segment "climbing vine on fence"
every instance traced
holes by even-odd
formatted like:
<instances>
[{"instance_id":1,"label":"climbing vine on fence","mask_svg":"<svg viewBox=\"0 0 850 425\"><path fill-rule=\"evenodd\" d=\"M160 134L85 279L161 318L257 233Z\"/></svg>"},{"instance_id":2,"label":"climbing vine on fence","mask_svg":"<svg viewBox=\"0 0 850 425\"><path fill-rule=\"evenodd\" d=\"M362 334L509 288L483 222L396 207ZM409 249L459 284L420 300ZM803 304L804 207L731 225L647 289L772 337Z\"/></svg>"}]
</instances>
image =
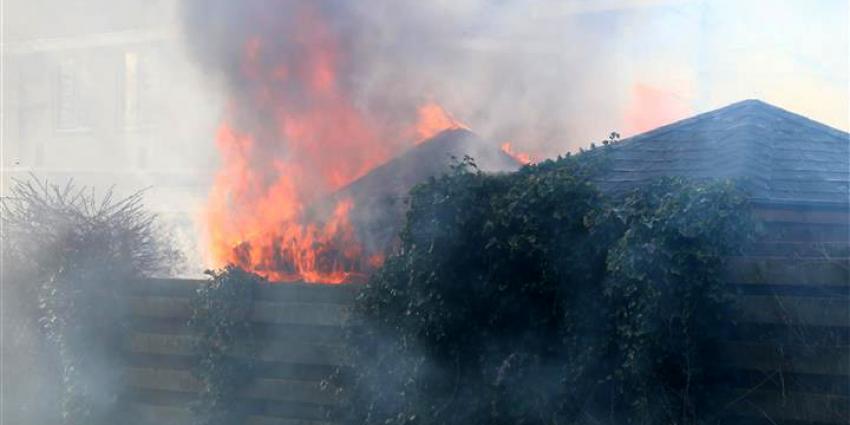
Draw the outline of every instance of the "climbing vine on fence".
<instances>
[{"instance_id":1,"label":"climbing vine on fence","mask_svg":"<svg viewBox=\"0 0 850 425\"><path fill-rule=\"evenodd\" d=\"M606 164L605 147L583 154L531 166L507 175L480 174L468 158L449 173L414 188L399 250L362 289L355 304L355 317L364 324L348 333L353 369L349 424L538 424L615 423L624 424L695 424L709 419L713 400L705 370L730 305L720 280L723 256L731 254L754 235L755 227L745 196L730 182L698 183L669 179L626 193L603 195L592 182Z\"/></svg>"},{"instance_id":2,"label":"climbing vine on fence","mask_svg":"<svg viewBox=\"0 0 850 425\"><path fill-rule=\"evenodd\" d=\"M195 338L194 349L197 359L192 375L201 382L201 391L193 407L194 417L196 425L229 425L243 423L236 396L238 391L253 380L256 364L257 344L254 326L251 319L257 289L266 283L264 278L234 266L229 266L219 271L207 271L209 278L197 291L191 303L192 313L189 326Z\"/></svg>"}]
</instances>

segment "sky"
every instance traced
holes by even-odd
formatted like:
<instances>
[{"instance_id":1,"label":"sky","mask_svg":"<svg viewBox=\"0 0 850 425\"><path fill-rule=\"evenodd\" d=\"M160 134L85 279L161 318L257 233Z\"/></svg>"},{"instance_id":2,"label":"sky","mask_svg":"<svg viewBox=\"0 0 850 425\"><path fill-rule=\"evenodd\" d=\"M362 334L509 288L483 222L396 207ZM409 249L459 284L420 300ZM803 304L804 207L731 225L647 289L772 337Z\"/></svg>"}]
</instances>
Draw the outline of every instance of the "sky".
<instances>
[{"instance_id":1,"label":"sky","mask_svg":"<svg viewBox=\"0 0 850 425\"><path fill-rule=\"evenodd\" d=\"M615 131L627 136L745 99L756 98L846 131L850 127L848 107L848 73L850 13L847 0L530 0L526 1L436 0L407 13L415 17L405 17L403 12L387 11L365 2L376 23L398 21L403 30L386 30L389 35L414 41L399 42L411 47L393 56L396 65L412 61L422 68L423 78L410 78L417 90L432 94L447 109L478 132L499 142L511 139L519 147L540 158L578 149ZM405 33L424 33L427 43ZM414 51L414 59L405 59L405 51Z\"/></svg>"},{"instance_id":2,"label":"sky","mask_svg":"<svg viewBox=\"0 0 850 425\"><path fill-rule=\"evenodd\" d=\"M677 113L709 110L744 98L758 98L847 131L848 127L848 57L850 50L848 43L848 2L841 0L794 1L786 0L721 0L679 2L647 10L634 10L616 35L621 38L624 62L634 62L634 83L655 89L673 105L681 108Z\"/></svg>"},{"instance_id":3,"label":"sky","mask_svg":"<svg viewBox=\"0 0 850 425\"><path fill-rule=\"evenodd\" d=\"M747 0L589 1L576 2L534 1L522 4L507 2L504 11L491 6L490 12L501 16L494 20L485 15L481 20L492 24L478 28L479 39L470 38L470 47L534 51L539 48L541 57L551 53L554 62L564 54L569 59L555 68L554 73L569 73L569 69L587 65L593 69L593 76L580 76L599 96L584 92L582 98L590 113L574 125L574 136L582 142L604 134L607 127L629 136L696 113L708 111L744 99L757 98L843 130L848 131L848 71L850 14L847 0ZM573 85L555 83L547 89L550 95L568 98ZM528 20L527 26L498 23L518 20ZM515 32L503 34L493 27L513 28ZM581 42L591 42L595 45L589 51ZM519 47L501 43L508 40Z\"/></svg>"}]
</instances>

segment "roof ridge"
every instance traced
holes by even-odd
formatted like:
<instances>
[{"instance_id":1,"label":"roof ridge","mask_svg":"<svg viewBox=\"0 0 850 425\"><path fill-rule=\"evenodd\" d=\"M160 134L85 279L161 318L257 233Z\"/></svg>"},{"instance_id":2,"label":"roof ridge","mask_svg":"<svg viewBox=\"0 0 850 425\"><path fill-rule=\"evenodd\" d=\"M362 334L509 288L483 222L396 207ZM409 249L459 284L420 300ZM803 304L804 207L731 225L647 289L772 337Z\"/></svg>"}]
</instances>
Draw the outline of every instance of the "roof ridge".
<instances>
[{"instance_id":1,"label":"roof ridge","mask_svg":"<svg viewBox=\"0 0 850 425\"><path fill-rule=\"evenodd\" d=\"M770 199L795 199L799 201L846 201L850 196L848 176L837 171L850 169L850 134L757 99L748 99L684 119L626 139L613 145L609 151L618 167L614 173L601 178L606 184L606 190L619 190L658 176L678 176L697 179L742 179L751 197Z\"/></svg>"},{"instance_id":2,"label":"roof ridge","mask_svg":"<svg viewBox=\"0 0 850 425\"><path fill-rule=\"evenodd\" d=\"M763 101L758 99L745 99L720 108L708 111L664 125L648 131L623 139L622 143L634 142L667 134L671 130L678 130L699 122L721 116L727 116L740 110L751 110L748 112L767 112L773 115L790 121L807 128L850 140L850 134L841 130Z\"/></svg>"}]
</instances>

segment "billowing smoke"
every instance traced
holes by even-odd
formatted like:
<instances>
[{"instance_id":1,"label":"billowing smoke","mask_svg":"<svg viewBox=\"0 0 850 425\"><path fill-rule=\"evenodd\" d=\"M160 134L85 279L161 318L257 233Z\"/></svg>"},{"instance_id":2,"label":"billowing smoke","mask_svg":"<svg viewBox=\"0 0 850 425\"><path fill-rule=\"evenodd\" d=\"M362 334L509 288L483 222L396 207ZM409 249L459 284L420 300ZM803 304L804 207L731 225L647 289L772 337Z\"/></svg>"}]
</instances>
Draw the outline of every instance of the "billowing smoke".
<instances>
[{"instance_id":1,"label":"billowing smoke","mask_svg":"<svg viewBox=\"0 0 850 425\"><path fill-rule=\"evenodd\" d=\"M183 14L189 45L203 68L230 93L217 141L223 164L212 190L206 218L212 264L235 263L280 280L345 281L349 272L361 272L380 262L380 256L362 249L349 220L349 211L357 205L344 198L318 212L315 207L325 198L410 147L446 128L470 127L494 145L566 152L571 122L580 120L593 105L587 102L589 81L604 58L581 64L591 46L582 47L593 35L578 36L580 29L564 28L565 19L524 21L518 13L531 13L533 8L465 1L462 6L443 2L329 1L251 1L189 1L184 4ZM600 49L601 38L591 48Z\"/></svg>"},{"instance_id":2,"label":"billowing smoke","mask_svg":"<svg viewBox=\"0 0 850 425\"><path fill-rule=\"evenodd\" d=\"M435 102L478 133L499 143L510 141L524 149L545 155L564 152L589 140L574 140L590 116L611 116L612 97L620 92L613 42L613 24L606 15L571 14L569 10L552 15L547 2L437 1L433 2L347 1L286 1L254 0L239 2L187 1L183 12L190 43L204 67L229 87L235 98L256 95L257 85L245 68L246 47L255 42L259 71L273 75L285 63L290 73L311 66L305 62L325 60L338 66L335 82L352 100L353 106L370 120L385 126L401 126L416 118L416 110L424 103ZM303 102L311 101L302 88L288 87L286 94ZM331 57L315 58L315 49L334 49ZM385 140L386 148L392 151L406 140ZM252 120L262 119L263 111L253 111Z\"/></svg>"}]
</instances>

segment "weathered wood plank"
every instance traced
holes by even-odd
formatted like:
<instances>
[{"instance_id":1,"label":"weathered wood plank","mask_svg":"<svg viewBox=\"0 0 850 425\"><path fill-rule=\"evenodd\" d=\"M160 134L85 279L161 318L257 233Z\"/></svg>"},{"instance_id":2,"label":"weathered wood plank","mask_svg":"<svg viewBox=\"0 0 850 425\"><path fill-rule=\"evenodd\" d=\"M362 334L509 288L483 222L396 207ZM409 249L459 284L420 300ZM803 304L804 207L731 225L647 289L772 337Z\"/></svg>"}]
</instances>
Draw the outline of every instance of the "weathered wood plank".
<instances>
[{"instance_id":1,"label":"weathered wood plank","mask_svg":"<svg viewBox=\"0 0 850 425\"><path fill-rule=\"evenodd\" d=\"M774 323L801 326L815 326L850 327L850 303L846 298L832 297L804 297L760 295L746 295L738 298L738 305L736 310L735 319L742 322L761 323Z\"/></svg>"},{"instance_id":2,"label":"weathered wood plank","mask_svg":"<svg viewBox=\"0 0 850 425\"><path fill-rule=\"evenodd\" d=\"M818 286L850 286L850 260L845 258L830 260L794 260L778 257L729 257L727 261L724 277L727 282L735 284L805 285Z\"/></svg>"},{"instance_id":3,"label":"weathered wood plank","mask_svg":"<svg viewBox=\"0 0 850 425\"><path fill-rule=\"evenodd\" d=\"M818 243L847 242L850 237L850 227L847 223L841 224L817 224L795 223L774 223L764 223L764 233L760 241L783 242L801 242Z\"/></svg>"},{"instance_id":4,"label":"weathered wood plank","mask_svg":"<svg viewBox=\"0 0 850 425\"><path fill-rule=\"evenodd\" d=\"M755 208L754 213L758 218L767 222L779 222L802 223L810 224L814 223L819 224L847 224L850 220L850 215L847 211L837 210L807 209L779 209Z\"/></svg>"},{"instance_id":5,"label":"weathered wood plank","mask_svg":"<svg viewBox=\"0 0 850 425\"><path fill-rule=\"evenodd\" d=\"M336 403L331 392L321 390L320 381L305 381L258 378L237 395L244 398L299 402L328 405ZM129 385L134 388L196 393L202 389L202 385L189 371L146 368L128 368L125 375Z\"/></svg>"},{"instance_id":6,"label":"weathered wood plank","mask_svg":"<svg viewBox=\"0 0 850 425\"><path fill-rule=\"evenodd\" d=\"M257 301L255 305L252 320L262 323L287 324L300 324L330 326L340 326L346 324L350 316L350 307L342 304L279 302ZM174 318L189 319L191 315L190 299L178 297L146 296L128 296L126 300L132 315L154 318Z\"/></svg>"},{"instance_id":7,"label":"weathered wood plank","mask_svg":"<svg viewBox=\"0 0 850 425\"><path fill-rule=\"evenodd\" d=\"M327 326L341 326L347 323L350 316L350 307L346 305L313 303L281 303L260 301L255 303L252 319L258 322L281 324L303 324Z\"/></svg>"},{"instance_id":8,"label":"weathered wood plank","mask_svg":"<svg viewBox=\"0 0 850 425\"><path fill-rule=\"evenodd\" d=\"M850 242L846 241L811 242L801 241L783 241L763 241L755 243L747 250L746 254L754 256L767 256L793 258L802 258L807 260L832 258L841 257L850 257Z\"/></svg>"},{"instance_id":9,"label":"weathered wood plank","mask_svg":"<svg viewBox=\"0 0 850 425\"><path fill-rule=\"evenodd\" d=\"M321 405L309 403L262 399L253 399L238 397L233 401L233 409L248 414L265 416L277 418L296 418L305 420L328 421L334 421L330 418L338 417L339 408L334 405ZM122 393L119 403L136 403L159 406L188 407L198 400L198 393L137 388L128 386Z\"/></svg>"},{"instance_id":10,"label":"weathered wood plank","mask_svg":"<svg viewBox=\"0 0 850 425\"><path fill-rule=\"evenodd\" d=\"M264 361L338 366L347 364L343 347L334 345L306 344L300 341L270 340L260 344L258 359ZM170 335L139 333L132 333L127 339L125 349L132 352L169 355L193 355L192 346L195 337L188 335Z\"/></svg>"},{"instance_id":11,"label":"weathered wood plank","mask_svg":"<svg viewBox=\"0 0 850 425\"><path fill-rule=\"evenodd\" d=\"M345 382L349 374L348 369L340 366L310 364L287 362L264 361L258 360L256 366L263 378L278 379L284 379L302 381L322 381L334 374L338 374L339 379ZM174 355L143 353L134 353L125 351L122 355L126 367L133 368L146 368L191 371L197 361L197 356L187 355Z\"/></svg>"},{"instance_id":12,"label":"weathered wood plank","mask_svg":"<svg viewBox=\"0 0 850 425\"><path fill-rule=\"evenodd\" d=\"M335 285L295 283L274 283L258 289L258 298L270 301L278 301L308 303L347 304L352 302L360 286L355 284ZM204 280L192 279L160 278L150 278L129 285L130 292L137 295L180 297L184 298L191 297L202 284Z\"/></svg>"},{"instance_id":13,"label":"weathered wood plank","mask_svg":"<svg viewBox=\"0 0 850 425\"><path fill-rule=\"evenodd\" d=\"M729 406L729 411L740 416L765 419L772 423L782 423L788 421L797 421L805 423L842 424L850 423L850 398L836 395L789 392L784 393L772 391L751 390L731 390L727 397L735 402Z\"/></svg>"},{"instance_id":14,"label":"weathered wood plank","mask_svg":"<svg viewBox=\"0 0 850 425\"><path fill-rule=\"evenodd\" d=\"M188 408L147 404L146 403L127 403L128 411L138 418L143 425L184 425L192 423L192 415ZM300 419L281 418L266 416L253 415L246 418L245 425L332 425L332 422Z\"/></svg>"},{"instance_id":15,"label":"weathered wood plank","mask_svg":"<svg viewBox=\"0 0 850 425\"><path fill-rule=\"evenodd\" d=\"M290 324L254 323L252 327L257 337L262 340L269 339L276 339L297 340L304 343L313 344L336 344L344 337L347 327L335 326L327 326L304 324ZM189 327L186 319L174 318L157 318L134 316L130 323L129 330L136 332L172 335L184 335L191 334L193 330Z\"/></svg>"},{"instance_id":16,"label":"weathered wood plank","mask_svg":"<svg viewBox=\"0 0 850 425\"><path fill-rule=\"evenodd\" d=\"M850 376L850 346L815 346L793 345L780 346L772 344L767 344L747 342L722 342L721 347L721 353L717 361L718 365L724 368L761 371L769 373L780 371L784 373L801 373L817 375Z\"/></svg>"}]
</instances>

